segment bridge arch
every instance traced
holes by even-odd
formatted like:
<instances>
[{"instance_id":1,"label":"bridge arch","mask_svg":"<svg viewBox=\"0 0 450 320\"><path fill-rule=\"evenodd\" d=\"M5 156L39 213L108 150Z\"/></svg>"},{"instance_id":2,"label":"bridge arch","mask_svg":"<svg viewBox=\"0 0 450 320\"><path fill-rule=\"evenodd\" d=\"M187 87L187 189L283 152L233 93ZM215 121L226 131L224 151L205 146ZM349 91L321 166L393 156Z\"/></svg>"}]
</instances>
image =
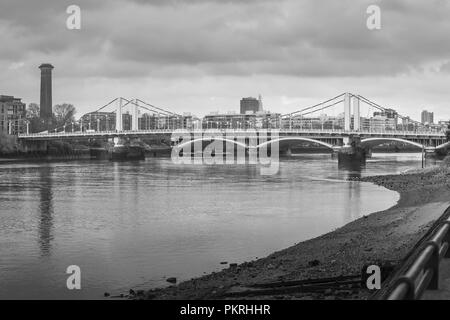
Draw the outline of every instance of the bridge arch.
<instances>
[{"instance_id":1,"label":"bridge arch","mask_svg":"<svg viewBox=\"0 0 450 320\"><path fill-rule=\"evenodd\" d=\"M415 142L399 138L392 138L378 137L376 138L368 138L361 140L361 144L362 146L366 145L376 145L380 144L384 142L400 142L412 145L417 147L421 149L426 147L425 146L417 142ZM371 142L375 143L371 144Z\"/></svg>"},{"instance_id":2,"label":"bridge arch","mask_svg":"<svg viewBox=\"0 0 450 320\"><path fill-rule=\"evenodd\" d=\"M284 137L280 138L264 142L255 147L258 148L264 147L270 144L272 144L276 142L287 141L304 141L318 144L324 146L328 148L333 149L333 145L317 140L303 137Z\"/></svg>"},{"instance_id":3,"label":"bridge arch","mask_svg":"<svg viewBox=\"0 0 450 320\"><path fill-rule=\"evenodd\" d=\"M204 137L200 138L189 140L180 144L174 146L174 148L183 148L186 146L195 142L202 141L214 141L214 140L218 141L222 141L232 143L236 145L240 146L244 148L248 148L247 147L244 143L237 141L232 140L221 137Z\"/></svg>"},{"instance_id":4,"label":"bridge arch","mask_svg":"<svg viewBox=\"0 0 450 320\"><path fill-rule=\"evenodd\" d=\"M450 147L450 141L447 142L442 144L436 147L436 149L441 149L445 148Z\"/></svg>"}]
</instances>

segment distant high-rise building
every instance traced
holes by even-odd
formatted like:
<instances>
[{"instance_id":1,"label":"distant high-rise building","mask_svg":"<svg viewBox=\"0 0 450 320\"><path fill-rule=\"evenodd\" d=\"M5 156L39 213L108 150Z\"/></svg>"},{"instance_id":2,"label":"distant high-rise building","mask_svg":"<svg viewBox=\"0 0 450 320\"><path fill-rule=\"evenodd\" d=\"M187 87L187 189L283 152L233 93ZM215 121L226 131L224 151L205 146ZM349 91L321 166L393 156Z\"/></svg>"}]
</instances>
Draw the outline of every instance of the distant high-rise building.
<instances>
[{"instance_id":1,"label":"distant high-rise building","mask_svg":"<svg viewBox=\"0 0 450 320\"><path fill-rule=\"evenodd\" d=\"M423 110L421 114L421 123L424 124L433 124L434 122L434 113L432 112L428 112L427 110Z\"/></svg>"},{"instance_id":2,"label":"distant high-rise building","mask_svg":"<svg viewBox=\"0 0 450 320\"><path fill-rule=\"evenodd\" d=\"M38 66L41 71L41 76L40 99L40 118L47 120L52 118L52 70L54 67L50 64L45 63Z\"/></svg>"},{"instance_id":3,"label":"distant high-rise building","mask_svg":"<svg viewBox=\"0 0 450 320\"><path fill-rule=\"evenodd\" d=\"M257 113L259 110L260 112L260 100L257 99L252 97L248 97L246 98L242 98L240 101L240 114Z\"/></svg>"}]
</instances>

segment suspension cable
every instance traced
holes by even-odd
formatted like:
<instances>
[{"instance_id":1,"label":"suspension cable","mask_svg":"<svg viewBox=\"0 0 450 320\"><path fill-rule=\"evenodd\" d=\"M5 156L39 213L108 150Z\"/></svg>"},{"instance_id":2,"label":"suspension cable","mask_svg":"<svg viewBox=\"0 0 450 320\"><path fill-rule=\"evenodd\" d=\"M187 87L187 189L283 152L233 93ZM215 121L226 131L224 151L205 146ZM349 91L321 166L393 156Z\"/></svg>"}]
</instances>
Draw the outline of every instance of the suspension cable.
<instances>
[{"instance_id":1,"label":"suspension cable","mask_svg":"<svg viewBox=\"0 0 450 320\"><path fill-rule=\"evenodd\" d=\"M126 101L128 101L126 105L130 103L138 107L152 112L155 113L155 112L158 113L159 116L160 112L156 111L144 106L142 106L136 103L132 100L130 101L124 98L122 98ZM166 111L163 110L164 113L161 114L166 117L169 116L180 116L173 113ZM141 100L137 99L135 100L139 100L139 101Z\"/></svg>"},{"instance_id":2,"label":"suspension cable","mask_svg":"<svg viewBox=\"0 0 450 320\"><path fill-rule=\"evenodd\" d=\"M164 112L169 114L177 116L182 116L180 115L175 113L164 109L162 108L157 107L146 102L139 99L135 99L138 101L144 104L153 108Z\"/></svg>"},{"instance_id":3,"label":"suspension cable","mask_svg":"<svg viewBox=\"0 0 450 320\"><path fill-rule=\"evenodd\" d=\"M312 106L304 108L300 110L293 112L282 115L282 117L289 116L291 117L292 115L306 111L322 105L332 101L336 99L341 97L342 96L346 94L344 93L341 94L337 96L322 102Z\"/></svg>"}]
</instances>

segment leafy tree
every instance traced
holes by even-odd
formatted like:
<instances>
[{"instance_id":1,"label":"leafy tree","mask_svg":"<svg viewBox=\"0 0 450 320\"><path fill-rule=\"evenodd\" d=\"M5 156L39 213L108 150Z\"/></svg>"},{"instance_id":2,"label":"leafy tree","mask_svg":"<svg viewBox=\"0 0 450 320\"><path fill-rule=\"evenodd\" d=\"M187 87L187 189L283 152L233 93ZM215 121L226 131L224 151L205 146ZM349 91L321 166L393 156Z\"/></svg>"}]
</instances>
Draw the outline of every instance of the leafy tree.
<instances>
[{"instance_id":1,"label":"leafy tree","mask_svg":"<svg viewBox=\"0 0 450 320\"><path fill-rule=\"evenodd\" d=\"M36 103L30 103L28 106L26 113L27 118L31 119L34 118L39 118L40 114L40 108L38 104Z\"/></svg>"},{"instance_id":2,"label":"leafy tree","mask_svg":"<svg viewBox=\"0 0 450 320\"><path fill-rule=\"evenodd\" d=\"M447 128L446 134L447 140L448 141L450 141L450 123Z\"/></svg>"},{"instance_id":3,"label":"leafy tree","mask_svg":"<svg viewBox=\"0 0 450 320\"><path fill-rule=\"evenodd\" d=\"M66 124L67 125L75 120L76 108L71 104L64 103L62 104L58 104L54 106L53 110L55 122L56 127L60 127Z\"/></svg>"}]
</instances>

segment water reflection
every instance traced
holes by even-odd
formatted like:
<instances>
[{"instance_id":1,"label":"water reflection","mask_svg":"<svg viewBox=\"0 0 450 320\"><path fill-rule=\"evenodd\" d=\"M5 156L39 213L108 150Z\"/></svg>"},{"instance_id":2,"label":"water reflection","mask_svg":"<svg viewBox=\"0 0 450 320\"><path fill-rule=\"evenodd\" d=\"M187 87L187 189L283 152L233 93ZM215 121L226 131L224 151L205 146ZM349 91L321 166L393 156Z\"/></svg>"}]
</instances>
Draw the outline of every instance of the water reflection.
<instances>
[{"instance_id":1,"label":"water reflection","mask_svg":"<svg viewBox=\"0 0 450 320\"><path fill-rule=\"evenodd\" d=\"M39 223L39 243L40 251L42 256L49 256L51 252L51 246L53 238L53 201L52 178L52 171L51 167L47 166L42 168L39 172L39 182L40 187L39 196L39 212L40 216Z\"/></svg>"},{"instance_id":2,"label":"water reflection","mask_svg":"<svg viewBox=\"0 0 450 320\"><path fill-rule=\"evenodd\" d=\"M347 179L350 179L361 178L362 171L365 169L366 165L365 163L355 162L344 162L338 164L338 169L344 173L345 173Z\"/></svg>"},{"instance_id":3,"label":"water reflection","mask_svg":"<svg viewBox=\"0 0 450 320\"><path fill-rule=\"evenodd\" d=\"M348 205L347 208L345 217L346 221L351 221L356 219L360 217L362 212L364 211L364 205L361 200L361 184L357 183L352 183L352 185L349 185L346 189L348 192L348 198L352 205Z\"/></svg>"}]
</instances>

